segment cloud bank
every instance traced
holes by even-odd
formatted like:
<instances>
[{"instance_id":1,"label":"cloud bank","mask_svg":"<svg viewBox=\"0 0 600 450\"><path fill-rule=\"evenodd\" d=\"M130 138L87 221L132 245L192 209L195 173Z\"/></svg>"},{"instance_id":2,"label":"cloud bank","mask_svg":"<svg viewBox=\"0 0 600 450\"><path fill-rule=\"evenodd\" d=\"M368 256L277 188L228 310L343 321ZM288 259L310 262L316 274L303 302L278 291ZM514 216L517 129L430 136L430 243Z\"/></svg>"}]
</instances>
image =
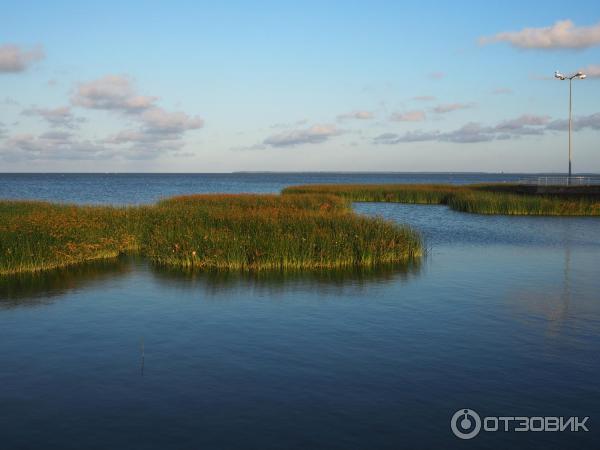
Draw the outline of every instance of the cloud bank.
<instances>
[{"instance_id":1,"label":"cloud bank","mask_svg":"<svg viewBox=\"0 0 600 450\"><path fill-rule=\"evenodd\" d=\"M391 115L390 120L394 121L405 122L415 122L424 121L426 117L425 112L420 110L413 110L415 111L410 111L402 113L396 112Z\"/></svg>"},{"instance_id":2,"label":"cloud bank","mask_svg":"<svg viewBox=\"0 0 600 450\"><path fill-rule=\"evenodd\" d=\"M330 138L341 134L341 131L334 125L322 124L320 125L315 125L308 128L291 130L273 135L266 138L263 142L263 144L273 147L288 147L306 144L313 144L325 142Z\"/></svg>"},{"instance_id":3,"label":"cloud bank","mask_svg":"<svg viewBox=\"0 0 600 450\"><path fill-rule=\"evenodd\" d=\"M353 119L362 120L369 120L374 118L374 114L372 112L368 111L355 111L351 112L338 115L337 118L339 120Z\"/></svg>"},{"instance_id":4,"label":"cloud bank","mask_svg":"<svg viewBox=\"0 0 600 450\"><path fill-rule=\"evenodd\" d=\"M19 46L12 44L7 44L0 47L0 73L16 73L24 71L34 63L44 58L44 52L41 46L35 47L31 49L27 50Z\"/></svg>"},{"instance_id":5,"label":"cloud bank","mask_svg":"<svg viewBox=\"0 0 600 450\"><path fill-rule=\"evenodd\" d=\"M157 97L137 95L135 91L132 80L125 76L121 75L108 75L96 80L79 84L72 98L72 104L86 108L95 109L114 110L126 113L138 113L153 106L157 99Z\"/></svg>"},{"instance_id":6,"label":"cloud bank","mask_svg":"<svg viewBox=\"0 0 600 450\"><path fill-rule=\"evenodd\" d=\"M443 114L459 110L472 108L475 105L471 103L452 103L450 104L441 104L434 108L433 110L434 112L439 114Z\"/></svg>"},{"instance_id":7,"label":"cloud bank","mask_svg":"<svg viewBox=\"0 0 600 450\"><path fill-rule=\"evenodd\" d=\"M46 120L50 125L54 127L77 128L81 123L85 122L85 119L80 117L75 117L72 112L70 107L66 106L55 108L40 108L34 107L23 110L21 114L25 116L39 116Z\"/></svg>"},{"instance_id":8,"label":"cloud bank","mask_svg":"<svg viewBox=\"0 0 600 450\"><path fill-rule=\"evenodd\" d=\"M4 160L12 161L27 159L50 160L74 160L105 159L115 155L109 149L88 140L80 140L74 137L72 133L68 132L58 132L54 131L44 133L38 136L31 134L21 134L9 137L0 147L0 151Z\"/></svg>"},{"instance_id":9,"label":"cloud bank","mask_svg":"<svg viewBox=\"0 0 600 450\"><path fill-rule=\"evenodd\" d=\"M148 159L155 158L169 152L174 155L183 155L179 151L185 144L183 139L188 131L195 130L203 127L204 121L199 117L176 111L168 111L157 105L158 97L138 94L132 80L128 77L120 75L108 75L98 79L77 85L71 98L71 106L52 108L31 107L20 112L25 116L37 116L43 118L52 128L75 129L85 120L75 116L72 111L72 107L79 107L92 110L102 110L125 117L138 126L131 129L122 130L110 136L93 140L80 139L68 131L50 131L39 135L27 134L14 135L5 139L0 147L1 156L7 160L30 159L48 160L53 159L105 159L115 157L127 159Z\"/></svg>"},{"instance_id":10,"label":"cloud bank","mask_svg":"<svg viewBox=\"0 0 600 450\"><path fill-rule=\"evenodd\" d=\"M600 78L600 65L590 65L585 68L580 70L586 74L588 78Z\"/></svg>"},{"instance_id":11,"label":"cloud bank","mask_svg":"<svg viewBox=\"0 0 600 450\"><path fill-rule=\"evenodd\" d=\"M122 145L126 144L130 145L131 155L136 158L152 158L163 152L178 150L184 145L183 138L186 132L204 127L204 121L199 117L189 115L183 112L170 112L157 105L158 96L141 95L136 91L133 80L123 75L107 75L96 80L79 84L71 99L73 105L91 109L104 110L127 116L133 119L138 123L138 128L123 130L103 140L104 144Z\"/></svg>"},{"instance_id":12,"label":"cloud bank","mask_svg":"<svg viewBox=\"0 0 600 450\"><path fill-rule=\"evenodd\" d=\"M473 143L512 139L530 135L542 135L549 131L565 131L568 127L568 120L551 120L550 116L523 115L516 118L503 121L493 126L484 126L478 123L470 122L455 130L447 132L442 132L438 130L430 131L411 131L403 134L385 133L373 138L373 143L390 145L404 143L432 141L462 143ZM600 130L600 112L595 114L575 118L573 126L575 130L587 129Z\"/></svg>"},{"instance_id":13,"label":"cloud bank","mask_svg":"<svg viewBox=\"0 0 600 450\"><path fill-rule=\"evenodd\" d=\"M412 100L419 101L432 101L436 100L436 98L435 96L427 95L420 95L422 96L418 96L412 97Z\"/></svg>"},{"instance_id":14,"label":"cloud bank","mask_svg":"<svg viewBox=\"0 0 600 450\"><path fill-rule=\"evenodd\" d=\"M506 42L514 47L524 49L581 49L591 47L600 44L600 23L591 26L587 26L578 27L570 20L557 21L553 26L538 28L525 28L520 31L514 31L502 32L492 36L479 38L479 44L486 45L501 42Z\"/></svg>"}]
</instances>

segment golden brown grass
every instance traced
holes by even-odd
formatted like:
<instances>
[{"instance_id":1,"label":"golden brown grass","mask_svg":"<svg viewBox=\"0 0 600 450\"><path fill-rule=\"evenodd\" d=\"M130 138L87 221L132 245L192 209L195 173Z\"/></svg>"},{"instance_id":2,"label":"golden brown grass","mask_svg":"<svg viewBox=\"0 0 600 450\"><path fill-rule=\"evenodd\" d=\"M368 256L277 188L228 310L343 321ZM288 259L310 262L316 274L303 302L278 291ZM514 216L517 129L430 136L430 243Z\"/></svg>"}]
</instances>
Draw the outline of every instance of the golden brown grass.
<instances>
[{"instance_id":1,"label":"golden brown grass","mask_svg":"<svg viewBox=\"0 0 600 450\"><path fill-rule=\"evenodd\" d=\"M515 186L506 184L500 185L485 184L469 185L396 184L333 185L310 185L289 187L283 190L283 194L322 194L337 195L352 201L413 203L424 204L444 204L458 211L485 214L524 215L585 216L600 216L600 199L596 197L580 197L541 195L528 195L516 193Z\"/></svg>"},{"instance_id":2,"label":"golden brown grass","mask_svg":"<svg viewBox=\"0 0 600 450\"><path fill-rule=\"evenodd\" d=\"M53 205L45 202L17 201L0 201L0 274L39 271L70 265L90 260L113 257L136 247L136 240L130 228L132 210L124 208L76 206L72 205Z\"/></svg>"},{"instance_id":3,"label":"golden brown grass","mask_svg":"<svg viewBox=\"0 0 600 450\"><path fill-rule=\"evenodd\" d=\"M334 268L354 266L366 266L405 261L422 254L421 238L411 229L379 219L359 216L350 209L348 201L336 196L318 194L289 196L271 195L199 195L178 197L164 200L155 205L128 208L61 205L39 202L0 201L0 275L46 270L96 259L113 257L125 252L138 252L159 264L185 268L241 270Z\"/></svg>"}]
</instances>

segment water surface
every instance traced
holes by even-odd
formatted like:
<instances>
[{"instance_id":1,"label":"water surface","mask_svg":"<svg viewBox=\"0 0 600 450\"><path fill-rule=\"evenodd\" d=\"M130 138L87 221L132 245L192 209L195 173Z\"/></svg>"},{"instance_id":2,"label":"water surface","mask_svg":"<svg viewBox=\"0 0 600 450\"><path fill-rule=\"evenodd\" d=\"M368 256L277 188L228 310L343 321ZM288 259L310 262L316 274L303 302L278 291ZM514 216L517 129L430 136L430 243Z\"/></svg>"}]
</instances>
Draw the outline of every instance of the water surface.
<instances>
[{"instance_id":1,"label":"water surface","mask_svg":"<svg viewBox=\"0 0 600 450\"><path fill-rule=\"evenodd\" d=\"M52 173L48 174L20 174L0 173L0 198L23 199L38 199L76 203L100 203L123 204L153 203L159 199L175 195L218 192L225 193L277 193L286 186L311 183L442 183L463 184L470 183L515 181L525 176L520 174L448 173L324 173L240 173L206 174L71 174Z\"/></svg>"},{"instance_id":2,"label":"water surface","mask_svg":"<svg viewBox=\"0 0 600 450\"><path fill-rule=\"evenodd\" d=\"M138 258L123 258L40 275L0 280L0 447L59 449L269 448L377 449L382 448L596 448L600 430L600 358L600 220L592 218L503 217L462 214L440 206L356 203L356 211L412 224L424 233L430 252L421 264L368 271L245 275L216 273L190 274L159 269ZM589 416L590 433L487 433L465 443L450 432L449 419L457 409L468 407L484 415ZM61 200L76 201L78 189L65 187ZM273 181L268 179L251 186L257 192ZM155 193L140 192L136 200L155 198ZM117 198L117 203L131 203L132 196ZM80 194L83 202L95 200Z\"/></svg>"}]
</instances>

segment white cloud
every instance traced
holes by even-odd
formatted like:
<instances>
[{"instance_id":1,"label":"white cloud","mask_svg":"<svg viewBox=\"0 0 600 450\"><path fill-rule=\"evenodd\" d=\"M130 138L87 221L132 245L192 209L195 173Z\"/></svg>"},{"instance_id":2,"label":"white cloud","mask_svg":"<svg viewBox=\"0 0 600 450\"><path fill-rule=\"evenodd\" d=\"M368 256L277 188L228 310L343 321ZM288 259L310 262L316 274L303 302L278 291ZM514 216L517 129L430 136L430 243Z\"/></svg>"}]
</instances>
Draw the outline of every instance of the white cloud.
<instances>
[{"instance_id":1,"label":"white cloud","mask_svg":"<svg viewBox=\"0 0 600 450\"><path fill-rule=\"evenodd\" d=\"M190 152L180 153L183 143L176 135L161 136L157 140L156 136L135 130L122 132L108 139L93 141L76 137L73 133L64 131L49 131L39 135L27 134L14 135L0 142L0 159L13 161L28 160L48 161L53 160L104 160L117 158L133 160L144 159L154 159L168 152L170 155L189 156Z\"/></svg>"},{"instance_id":2,"label":"white cloud","mask_svg":"<svg viewBox=\"0 0 600 450\"><path fill-rule=\"evenodd\" d=\"M86 108L108 110L132 118L139 124L139 128L123 130L103 140L104 144L116 145L122 150L122 146L127 144L130 151L128 157L147 158L156 156L162 152L169 152L180 149L184 146L183 138L186 132L204 127L204 121L199 117L189 115L183 112L170 112L156 105L157 97L138 94L132 81L129 77L121 75L108 75L99 79L80 84L72 97L72 104Z\"/></svg>"},{"instance_id":3,"label":"white cloud","mask_svg":"<svg viewBox=\"0 0 600 450\"><path fill-rule=\"evenodd\" d=\"M271 129L283 129L300 126L305 125L309 122L308 119L301 119L291 123L276 123L270 126Z\"/></svg>"},{"instance_id":4,"label":"white cloud","mask_svg":"<svg viewBox=\"0 0 600 450\"><path fill-rule=\"evenodd\" d=\"M374 143L379 144L389 144L406 143L415 142L430 141L437 140L440 135L440 131L424 131L418 130L416 131L410 131L402 135L394 133L385 133L378 136L374 138Z\"/></svg>"},{"instance_id":5,"label":"white cloud","mask_svg":"<svg viewBox=\"0 0 600 450\"><path fill-rule=\"evenodd\" d=\"M454 131L448 133L444 133L441 137L442 140L451 142L462 143L472 143L489 141L494 139L493 132L487 127L485 127L478 123L470 122L460 128Z\"/></svg>"},{"instance_id":6,"label":"white cloud","mask_svg":"<svg viewBox=\"0 0 600 450\"><path fill-rule=\"evenodd\" d=\"M99 79L78 85L72 97L72 104L85 108L106 110L137 122L137 128L124 130L106 138L93 140L80 139L70 132L54 130L37 135L29 134L14 135L6 138L0 147L0 158L16 160L89 159L105 159L117 157L127 159L151 159L167 153L172 155L183 156L191 154L181 151L185 143L183 139L186 132L203 127L204 122L201 118L181 112L170 112L156 105L157 97L138 95L130 78L118 75L109 75ZM74 116L71 107L66 106L53 109L34 107L22 111L22 115L43 117L51 126L75 129L82 120Z\"/></svg>"},{"instance_id":7,"label":"white cloud","mask_svg":"<svg viewBox=\"0 0 600 450\"><path fill-rule=\"evenodd\" d=\"M204 125L202 119L191 117L184 113L180 112L171 113L157 107L147 110L139 116L140 124L140 128L134 129L123 130L109 137L103 141L106 144L122 145L123 144L130 144L129 149L134 153L141 155L146 158L152 155L157 155L162 152L168 152L181 149L184 144L182 139L186 131L200 128Z\"/></svg>"},{"instance_id":8,"label":"white cloud","mask_svg":"<svg viewBox=\"0 0 600 450\"><path fill-rule=\"evenodd\" d=\"M87 108L95 109L116 110L128 113L138 113L149 108L153 107L158 97L147 96L143 96L136 94L132 80L126 76L118 75L107 75L99 79L89 82L80 84L72 98L73 104Z\"/></svg>"},{"instance_id":9,"label":"white cloud","mask_svg":"<svg viewBox=\"0 0 600 450\"><path fill-rule=\"evenodd\" d=\"M379 144L392 144L416 142L433 141L463 143L473 143L499 140L514 139L529 135L542 135L549 130L565 130L567 121L551 121L550 116L543 116L527 114L516 118L503 121L494 126L485 126L474 122L470 122L459 128L448 132L442 132L438 130L430 131L411 131L403 134L385 133L374 138L373 142ZM600 129L600 113L589 116L581 117L574 122L577 129L583 128Z\"/></svg>"},{"instance_id":10,"label":"white cloud","mask_svg":"<svg viewBox=\"0 0 600 450\"><path fill-rule=\"evenodd\" d=\"M578 27L570 20L557 21L553 26L537 28L525 28L520 31L514 31L502 32L492 36L479 38L480 45L485 45L500 42L507 42L514 47L526 49L582 49L600 44L600 23L591 26L587 26Z\"/></svg>"},{"instance_id":11,"label":"white cloud","mask_svg":"<svg viewBox=\"0 0 600 450\"><path fill-rule=\"evenodd\" d=\"M422 96L418 96L412 97L412 100L419 101L432 101L436 100L436 98L435 96L427 95L420 95Z\"/></svg>"},{"instance_id":12,"label":"white cloud","mask_svg":"<svg viewBox=\"0 0 600 450\"><path fill-rule=\"evenodd\" d=\"M247 146L235 146L230 148L231 151L250 151L263 150L267 148L268 147L264 144L262 143L258 143L253 145Z\"/></svg>"},{"instance_id":13,"label":"white cloud","mask_svg":"<svg viewBox=\"0 0 600 450\"><path fill-rule=\"evenodd\" d=\"M267 137L262 143L274 147L284 147L305 144L312 144L325 142L329 138L340 134L342 132L334 125L322 124L324 125L315 125L305 129L297 129L284 132Z\"/></svg>"},{"instance_id":14,"label":"white cloud","mask_svg":"<svg viewBox=\"0 0 600 450\"><path fill-rule=\"evenodd\" d=\"M473 107L475 105L472 103L453 103L449 104L440 104L432 110L436 113L441 114L452 112L457 110L468 109Z\"/></svg>"},{"instance_id":15,"label":"white cloud","mask_svg":"<svg viewBox=\"0 0 600 450\"><path fill-rule=\"evenodd\" d=\"M168 112L163 109L158 107L154 107L143 112L141 116L141 120L148 129L158 133L182 133L188 130L197 129L201 128L204 124L203 120L198 117L191 117L182 112Z\"/></svg>"},{"instance_id":16,"label":"white cloud","mask_svg":"<svg viewBox=\"0 0 600 450\"><path fill-rule=\"evenodd\" d=\"M600 65L590 65L580 71L584 73L590 78L600 78Z\"/></svg>"},{"instance_id":17,"label":"white cloud","mask_svg":"<svg viewBox=\"0 0 600 450\"><path fill-rule=\"evenodd\" d=\"M586 116L579 116L574 118L572 126L574 130L586 129L600 130L600 113L596 113ZM564 119L558 119L560 120L555 120L549 123L546 128L549 130L553 130L564 131L568 130L568 120Z\"/></svg>"},{"instance_id":18,"label":"white cloud","mask_svg":"<svg viewBox=\"0 0 600 450\"><path fill-rule=\"evenodd\" d=\"M157 134L147 130L135 130L124 130L104 140L102 144L114 145L120 154L127 159L151 159L166 153L172 154L182 149L184 143L181 139L181 135L177 133L167 133Z\"/></svg>"},{"instance_id":19,"label":"white cloud","mask_svg":"<svg viewBox=\"0 0 600 450\"><path fill-rule=\"evenodd\" d=\"M69 140L73 137L73 133L65 131L49 131L40 135L39 138L44 139L59 141L65 141Z\"/></svg>"},{"instance_id":20,"label":"white cloud","mask_svg":"<svg viewBox=\"0 0 600 450\"><path fill-rule=\"evenodd\" d=\"M402 113L396 112L391 115L390 120L394 121L407 122L415 122L424 121L426 116L424 111L418 110L413 110L415 111L410 111Z\"/></svg>"},{"instance_id":21,"label":"white cloud","mask_svg":"<svg viewBox=\"0 0 600 450\"><path fill-rule=\"evenodd\" d=\"M538 127L548 124L550 121L550 116L543 116L526 114L514 119L502 121L493 128L498 131L510 132L514 134L543 134L543 130Z\"/></svg>"},{"instance_id":22,"label":"white cloud","mask_svg":"<svg viewBox=\"0 0 600 450\"><path fill-rule=\"evenodd\" d=\"M24 71L33 63L42 59L43 59L44 55L43 49L39 46L29 50L23 48L12 44L9 44L0 46L0 73L15 73Z\"/></svg>"},{"instance_id":23,"label":"white cloud","mask_svg":"<svg viewBox=\"0 0 600 450\"><path fill-rule=\"evenodd\" d=\"M67 106L55 108L40 108L34 107L23 110L20 114L27 116L39 116L45 119L51 126L58 127L76 128L81 123L85 121L85 119L80 117L76 117L71 113L71 108Z\"/></svg>"},{"instance_id":24,"label":"white cloud","mask_svg":"<svg viewBox=\"0 0 600 450\"><path fill-rule=\"evenodd\" d=\"M107 148L96 144L88 140L76 140L71 133L65 132L48 132L37 136L30 134L22 134L9 137L0 148L0 157L6 160L45 160L68 159L104 159L112 156Z\"/></svg>"},{"instance_id":25,"label":"white cloud","mask_svg":"<svg viewBox=\"0 0 600 450\"><path fill-rule=\"evenodd\" d=\"M385 144L392 144L418 142L431 141L442 141L460 143L472 143L489 141L495 139L490 129L483 126L477 123L470 122L458 129L450 132L443 133L437 130L431 131L423 131L419 130L406 133L402 135L388 133L378 136L374 139L374 143Z\"/></svg>"},{"instance_id":26,"label":"white cloud","mask_svg":"<svg viewBox=\"0 0 600 450\"><path fill-rule=\"evenodd\" d=\"M150 133L146 133L142 131L134 129L130 129L128 130L123 130L105 139L104 142L108 144L140 143L151 143L156 141L156 137Z\"/></svg>"},{"instance_id":27,"label":"white cloud","mask_svg":"<svg viewBox=\"0 0 600 450\"><path fill-rule=\"evenodd\" d=\"M374 114L372 112L368 111L355 111L351 112L338 115L337 118L339 120L352 119L365 120L369 120L374 118Z\"/></svg>"}]
</instances>

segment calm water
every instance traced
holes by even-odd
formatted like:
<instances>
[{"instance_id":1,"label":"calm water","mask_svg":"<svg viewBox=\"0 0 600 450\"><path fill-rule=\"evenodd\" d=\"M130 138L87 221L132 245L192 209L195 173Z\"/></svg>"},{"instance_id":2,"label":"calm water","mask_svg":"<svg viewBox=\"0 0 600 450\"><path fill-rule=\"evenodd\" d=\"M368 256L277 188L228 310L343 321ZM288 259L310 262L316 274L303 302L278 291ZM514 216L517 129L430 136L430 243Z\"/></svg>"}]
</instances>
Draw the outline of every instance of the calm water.
<instances>
[{"instance_id":1,"label":"calm water","mask_svg":"<svg viewBox=\"0 0 600 450\"><path fill-rule=\"evenodd\" d=\"M412 224L424 233L431 251L421 264L369 272L343 272L287 275L183 274L154 268L142 259L127 258L49 274L0 281L0 448L88 449L241 448L273 449L484 448L598 448L600 430L600 220L591 218L537 218L467 215L436 206L359 203L356 211ZM148 201L175 193L214 190L268 192L298 182L351 181L466 182L481 175L239 175L199 176L54 175L0 176L0 197L36 197L67 201L129 203ZM450 417L460 408L472 408L484 416L588 416L589 433L483 433L471 441L460 441L450 433Z\"/></svg>"},{"instance_id":2,"label":"calm water","mask_svg":"<svg viewBox=\"0 0 600 450\"><path fill-rule=\"evenodd\" d=\"M524 175L486 174L471 174L467 173L447 174L358 173L257 173L211 174L0 174L0 198L35 199L83 203L111 203L120 204L151 203L161 198L177 195L202 192L213 192L236 193L242 192L263 193L276 193L286 186L309 183L442 183L463 184L467 183L512 181L520 179Z\"/></svg>"}]
</instances>

